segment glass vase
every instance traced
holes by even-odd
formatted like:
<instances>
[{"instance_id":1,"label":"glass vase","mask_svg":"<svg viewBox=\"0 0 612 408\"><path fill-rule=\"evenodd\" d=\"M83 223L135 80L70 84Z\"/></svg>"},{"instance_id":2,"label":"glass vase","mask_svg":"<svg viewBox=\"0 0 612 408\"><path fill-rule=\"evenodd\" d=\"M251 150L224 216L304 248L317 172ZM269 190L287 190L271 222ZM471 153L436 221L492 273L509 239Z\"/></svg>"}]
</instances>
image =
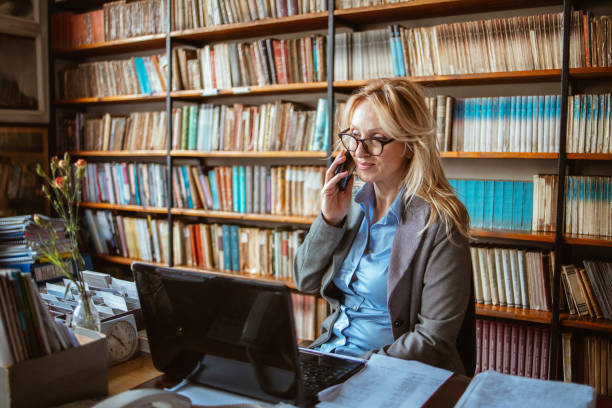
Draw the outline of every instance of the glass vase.
<instances>
[{"instance_id":1,"label":"glass vase","mask_svg":"<svg viewBox=\"0 0 612 408\"><path fill-rule=\"evenodd\" d=\"M71 324L72 328L81 327L96 331L101 331L101 326L100 317L98 312L94 305L93 298L89 292L84 291L79 297L78 303L75 309L74 308Z\"/></svg>"}]
</instances>

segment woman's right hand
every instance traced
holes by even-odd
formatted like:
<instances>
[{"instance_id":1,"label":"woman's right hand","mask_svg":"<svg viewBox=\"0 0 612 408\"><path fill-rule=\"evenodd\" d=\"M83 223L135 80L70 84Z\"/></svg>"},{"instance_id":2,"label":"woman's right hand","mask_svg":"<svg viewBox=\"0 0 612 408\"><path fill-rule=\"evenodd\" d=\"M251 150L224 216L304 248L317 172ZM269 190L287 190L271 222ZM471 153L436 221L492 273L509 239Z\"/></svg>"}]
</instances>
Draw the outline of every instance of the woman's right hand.
<instances>
[{"instance_id":1,"label":"woman's right hand","mask_svg":"<svg viewBox=\"0 0 612 408\"><path fill-rule=\"evenodd\" d=\"M321 192L322 216L327 223L335 226L339 226L349 210L352 197L352 190L354 179L355 178L351 176L345 189L342 192L337 185L340 180L348 175L347 170L334 175L336 168L346 161L346 151L342 150L327 170L325 177L325 183Z\"/></svg>"}]
</instances>

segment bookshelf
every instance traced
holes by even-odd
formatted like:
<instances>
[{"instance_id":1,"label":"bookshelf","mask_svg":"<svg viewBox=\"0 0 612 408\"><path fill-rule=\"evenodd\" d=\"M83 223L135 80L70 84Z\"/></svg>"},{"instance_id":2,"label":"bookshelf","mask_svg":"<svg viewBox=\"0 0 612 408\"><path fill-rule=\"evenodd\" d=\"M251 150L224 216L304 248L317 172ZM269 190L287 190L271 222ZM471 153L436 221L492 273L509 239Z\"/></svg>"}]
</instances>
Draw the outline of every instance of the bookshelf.
<instances>
[{"instance_id":1,"label":"bookshelf","mask_svg":"<svg viewBox=\"0 0 612 408\"><path fill-rule=\"evenodd\" d=\"M539 14L558 11L569 21L570 1L552 0L508 0L492 2L481 0L415 0L381 6L334 10L333 0L326 7L334 12L321 11L277 18L180 30L169 28L165 34L155 34L52 50L55 58L102 59L125 53L142 56L142 51L171 53L180 47L253 40L262 37L296 38L307 32L327 30L328 39L338 32L358 32L391 24L409 21L410 27L438 25L438 20L448 23L493 18L497 16ZM555 258L551 287L553 294L560 294L559 269L561 264L579 260L573 257L576 248L598 248L604 251L611 246L612 239L564 233L564 174L576 174L583 164L599 163L609 173L610 153L566 153L565 138L560 136L554 152L533 152L441 151L441 158L452 167L477 168L471 172L477 174L481 169L501 165L503 179L514 179L513 165L555 174L559 185L556 203L557 227L548 232L480 229L473 229L471 233L477 242L518 246L552 252ZM367 82L361 79L339 80L335 78L333 42L328 42L327 80L298 83L220 87L213 90L192 89L172 90L169 85L164 93L56 99L56 108L91 111L98 115L117 106L121 109L138 109L145 104L167 112L167 134L172 135L173 109L191 104L228 104L251 100L271 102L276 99L315 101L323 93L329 100L340 101L348 94ZM511 70L504 72L490 72L413 76L408 77L431 91L450 92L456 98L481 96L531 95L530 90L545 84L539 94L560 93L559 135L564 135L567 116L567 96L575 91L571 87L583 81L611 82L612 67L571 67L568 59L563 59L561 66L554 69ZM78 150L71 153L95 161L155 160L159 164L164 158L166 166L171 167L176 163L197 162L207 166L248 163L322 165L330 160L332 150L322 151L212 151L175 149L169 137L166 150ZM240 225L305 228L313 221L314 217L217 211L174 207L170 202L167 207L148 207L102 203L83 203L85 209L106 210L139 216L150 215L171 223L176 220L222 222ZM575 328L607 334L612 330L612 324L608 321L573 319L561 312L562 299L555 295L551 299L550 311L545 311L479 304L475 305L477 316L546 326L551 328L551 355L550 378L561 378L560 334L564 330ZM97 255L96 259L121 265L129 265L133 259L108 255ZM174 61L169 61L165 73L167 85L172 82ZM569 29L559 45L569 57ZM329 129L334 129L333 105L329 103L328 112ZM167 171L168 197L172 196L173 175ZM173 242L173 230L168 228L168 243ZM168 6L168 23L172 18L173 10ZM251 274L252 279L270 279ZM169 245L170 260L174 246ZM94 2L97 8L103 2Z\"/></svg>"}]
</instances>

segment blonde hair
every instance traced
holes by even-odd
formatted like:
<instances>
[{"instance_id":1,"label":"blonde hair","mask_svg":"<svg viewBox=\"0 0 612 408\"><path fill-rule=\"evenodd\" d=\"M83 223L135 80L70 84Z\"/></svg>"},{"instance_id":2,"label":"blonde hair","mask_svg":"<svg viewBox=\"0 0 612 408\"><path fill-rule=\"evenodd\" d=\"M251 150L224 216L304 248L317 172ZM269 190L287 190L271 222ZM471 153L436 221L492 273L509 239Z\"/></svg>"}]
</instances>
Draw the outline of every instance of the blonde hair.
<instances>
[{"instance_id":1,"label":"blonde hair","mask_svg":"<svg viewBox=\"0 0 612 408\"><path fill-rule=\"evenodd\" d=\"M435 122L426 104L423 93L420 88L408 80L399 78L384 78L370 81L367 85L360 89L349 98L344 109L342 129L349 127L354 111L362 101L368 101L375 111L383 129L391 138L403 142L407 150L413 152L413 157L405 159L410 162L401 183L404 188L404 206L408 207L413 196L419 196L430 205L431 211L424 229L429 228L440 216L445 223L447 236L451 237L453 226L462 236L469 237L469 216L465 206L457 197L444 174L441 164L435 136Z\"/></svg>"}]
</instances>

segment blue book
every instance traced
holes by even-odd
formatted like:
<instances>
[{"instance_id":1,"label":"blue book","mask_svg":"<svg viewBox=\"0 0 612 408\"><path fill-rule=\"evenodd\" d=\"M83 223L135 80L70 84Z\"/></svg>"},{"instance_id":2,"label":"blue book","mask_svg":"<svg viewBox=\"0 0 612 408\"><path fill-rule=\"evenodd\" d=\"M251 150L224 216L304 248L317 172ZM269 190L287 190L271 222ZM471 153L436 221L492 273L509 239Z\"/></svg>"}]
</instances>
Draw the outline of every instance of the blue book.
<instances>
[{"instance_id":1,"label":"blue book","mask_svg":"<svg viewBox=\"0 0 612 408\"><path fill-rule=\"evenodd\" d=\"M234 212L239 212L239 191L240 191L238 178L238 166L232 166L232 208Z\"/></svg>"},{"instance_id":2,"label":"blue book","mask_svg":"<svg viewBox=\"0 0 612 408\"><path fill-rule=\"evenodd\" d=\"M493 222L494 200L494 180L484 180L483 195L484 195L483 222L483 228L488 229L493 228Z\"/></svg>"},{"instance_id":3,"label":"blue book","mask_svg":"<svg viewBox=\"0 0 612 408\"><path fill-rule=\"evenodd\" d=\"M501 228L506 229L511 229L513 205L513 186L515 182L511 181L503 181L503 193L502 216L502 224Z\"/></svg>"},{"instance_id":4,"label":"blue book","mask_svg":"<svg viewBox=\"0 0 612 408\"><path fill-rule=\"evenodd\" d=\"M140 87L141 93L146 94L151 94L152 92L149 84L149 80L146 69L144 59L140 57L135 57L133 59Z\"/></svg>"},{"instance_id":5,"label":"blue book","mask_svg":"<svg viewBox=\"0 0 612 408\"><path fill-rule=\"evenodd\" d=\"M403 45L401 39L401 34L399 25L394 25L394 29L396 44L396 52L398 60L399 76L406 76L406 69L403 56L404 54Z\"/></svg>"},{"instance_id":6,"label":"blue book","mask_svg":"<svg viewBox=\"0 0 612 408\"><path fill-rule=\"evenodd\" d=\"M526 127L526 152L535 152L534 145L533 141L536 136L534 129L534 119L535 121L534 114L534 96L527 96L527 109L526 118L527 122Z\"/></svg>"},{"instance_id":7,"label":"blue book","mask_svg":"<svg viewBox=\"0 0 612 408\"><path fill-rule=\"evenodd\" d=\"M455 179L448 179L448 181L454 192L456 196L457 194L457 190L456 186L457 184L457 180Z\"/></svg>"},{"instance_id":8,"label":"blue book","mask_svg":"<svg viewBox=\"0 0 612 408\"><path fill-rule=\"evenodd\" d=\"M239 212L244 213L246 212L246 183L245 166L239 166L238 180L239 190L239 202L238 200L239 208Z\"/></svg>"},{"instance_id":9,"label":"blue book","mask_svg":"<svg viewBox=\"0 0 612 408\"><path fill-rule=\"evenodd\" d=\"M472 226L475 228L481 229L485 227L484 222L484 209L485 205L484 196L484 190L485 180L473 180L474 188L474 208L472 222Z\"/></svg>"},{"instance_id":10,"label":"blue book","mask_svg":"<svg viewBox=\"0 0 612 408\"><path fill-rule=\"evenodd\" d=\"M522 230L522 217L524 201L523 192L524 194L524 186L525 182L519 181L515 181L513 184L513 196L512 200L513 202L512 209L511 230Z\"/></svg>"},{"instance_id":11,"label":"blue book","mask_svg":"<svg viewBox=\"0 0 612 408\"><path fill-rule=\"evenodd\" d=\"M493 218L493 223L492 227L495 229L502 229L503 212L502 214L504 198L504 181L498 180L494 180L494 195Z\"/></svg>"},{"instance_id":12,"label":"blue book","mask_svg":"<svg viewBox=\"0 0 612 408\"><path fill-rule=\"evenodd\" d=\"M462 179L457 179L456 181L456 185L457 197L463 202L467 209L468 206L467 201L467 199L466 180ZM468 210L469 212L469 207Z\"/></svg>"},{"instance_id":13,"label":"blue book","mask_svg":"<svg viewBox=\"0 0 612 408\"><path fill-rule=\"evenodd\" d=\"M141 203L139 184L136 165L135 163L132 168L134 170L131 172L133 175L134 187L135 195L135 199L136 205L140 206L142 204Z\"/></svg>"},{"instance_id":14,"label":"blue book","mask_svg":"<svg viewBox=\"0 0 612 408\"><path fill-rule=\"evenodd\" d=\"M326 145L326 140L327 134L325 131L328 124L328 104L327 99L319 98L317 104L317 108L315 118L315 124L314 135L311 146L309 150L316 151L324 150Z\"/></svg>"},{"instance_id":15,"label":"blue book","mask_svg":"<svg viewBox=\"0 0 612 408\"><path fill-rule=\"evenodd\" d=\"M388 27L389 39L389 44L391 53L393 70L393 75L395 76L399 76L399 68L397 64L398 59L397 56L397 50L394 31L393 25L389 25Z\"/></svg>"},{"instance_id":16,"label":"blue book","mask_svg":"<svg viewBox=\"0 0 612 408\"><path fill-rule=\"evenodd\" d=\"M194 208L192 196L191 198L191 192L189 182L188 171L187 166L180 166L179 168L182 173L183 177L184 186L187 200L187 204L188 208L192 209Z\"/></svg>"},{"instance_id":17,"label":"blue book","mask_svg":"<svg viewBox=\"0 0 612 408\"><path fill-rule=\"evenodd\" d=\"M213 204L213 208L215 211L219 211L220 209L219 197L215 174L213 170L208 171L208 179L209 181L212 198Z\"/></svg>"},{"instance_id":18,"label":"blue book","mask_svg":"<svg viewBox=\"0 0 612 408\"><path fill-rule=\"evenodd\" d=\"M232 250L231 246L231 234L230 225L223 224L221 227L222 229L223 253L223 269L228 270L232 270L231 258L231 254Z\"/></svg>"},{"instance_id":19,"label":"blue book","mask_svg":"<svg viewBox=\"0 0 612 408\"><path fill-rule=\"evenodd\" d=\"M476 218L475 214L476 200L476 188L477 180L465 180L466 192L466 205L470 219L475 220ZM476 228L480 228L482 225L476 224L471 225Z\"/></svg>"},{"instance_id":20,"label":"blue book","mask_svg":"<svg viewBox=\"0 0 612 408\"><path fill-rule=\"evenodd\" d=\"M231 255L231 271L240 271L239 243L239 229L237 225L230 225Z\"/></svg>"}]
</instances>

